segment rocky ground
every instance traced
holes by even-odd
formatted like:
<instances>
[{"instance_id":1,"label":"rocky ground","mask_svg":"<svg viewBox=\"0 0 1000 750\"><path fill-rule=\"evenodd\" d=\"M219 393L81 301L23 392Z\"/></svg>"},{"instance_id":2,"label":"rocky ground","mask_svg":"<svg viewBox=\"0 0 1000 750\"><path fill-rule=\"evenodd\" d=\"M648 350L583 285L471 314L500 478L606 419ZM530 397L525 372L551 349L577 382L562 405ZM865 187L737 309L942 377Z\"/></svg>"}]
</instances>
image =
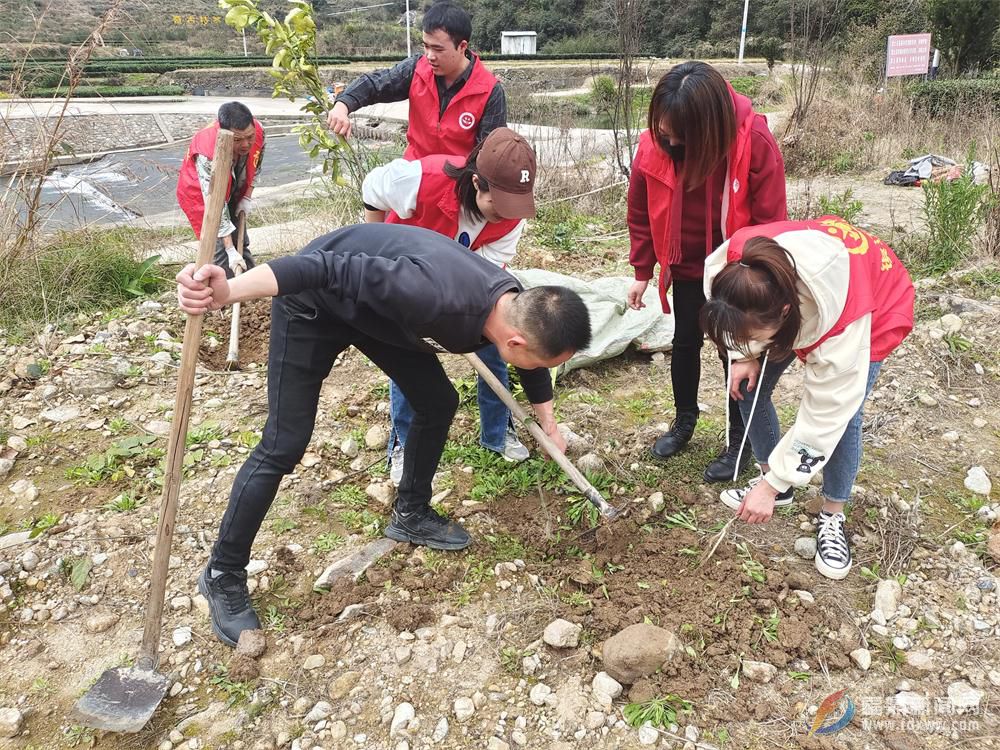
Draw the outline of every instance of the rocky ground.
<instances>
[{"instance_id":1,"label":"rocky ground","mask_svg":"<svg viewBox=\"0 0 1000 750\"><path fill-rule=\"evenodd\" d=\"M327 382L310 451L283 487L257 540L249 578L265 630L245 638L236 654L215 640L196 586L237 468L255 444L265 416L266 305L248 306L240 372L223 371L227 318L210 318L197 381L164 620L160 670L173 680L168 696L143 732L130 736L91 732L72 719L70 707L105 668L129 662L138 649L183 322L167 295L129 308L78 318L29 340L0 341L0 746L258 750L338 748L759 748L770 747L933 748L1000 746L1000 633L996 565L1000 557L997 493L1000 308L995 270L986 268L919 285L918 329L887 364L868 405L865 460L849 522L857 564L842 584L822 579L812 566L814 489L763 529L737 524L700 477L723 428L719 366L705 350L704 414L691 447L669 464L651 463L646 448L671 414L667 355L630 354L561 380L557 412L572 431L573 450L604 494L629 510L620 521L600 525L552 464L537 458L514 468L477 448L474 382L459 358L447 363L465 400L437 479L437 504L465 524L477 541L456 555L395 545L356 580L341 577L320 594L314 585L330 565L379 539L392 497L383 460L387 431L387 386L381 375L355 350L343 355ZM857 711L849 727L830 738L805 736L824 698L845 688ZM786 375L778 413L791 420L802 377L797 366ZM623 249L598 248L575 264L594 273L622 257ZM529 247L522 265L565 266L566 258Z\"/></svg>"}]
</instances>

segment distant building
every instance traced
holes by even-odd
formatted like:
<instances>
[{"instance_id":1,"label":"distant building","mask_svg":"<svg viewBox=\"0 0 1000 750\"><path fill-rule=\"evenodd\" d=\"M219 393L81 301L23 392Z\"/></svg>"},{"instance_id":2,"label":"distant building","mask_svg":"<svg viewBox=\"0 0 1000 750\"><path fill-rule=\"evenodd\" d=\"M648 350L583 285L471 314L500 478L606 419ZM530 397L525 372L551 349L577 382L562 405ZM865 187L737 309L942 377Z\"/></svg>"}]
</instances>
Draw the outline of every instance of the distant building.
<instances>
[{"instance_id":1,"label":"distant building","mask_svg":"<svg viewBox=\"0 0 1000 750\"><path fill-rule=\"evenodd\" d=\"M536 48L537 34L533 31L503 31L501 34L501 54L508 55L536 55Z\"/></svg>"}]
</instances>

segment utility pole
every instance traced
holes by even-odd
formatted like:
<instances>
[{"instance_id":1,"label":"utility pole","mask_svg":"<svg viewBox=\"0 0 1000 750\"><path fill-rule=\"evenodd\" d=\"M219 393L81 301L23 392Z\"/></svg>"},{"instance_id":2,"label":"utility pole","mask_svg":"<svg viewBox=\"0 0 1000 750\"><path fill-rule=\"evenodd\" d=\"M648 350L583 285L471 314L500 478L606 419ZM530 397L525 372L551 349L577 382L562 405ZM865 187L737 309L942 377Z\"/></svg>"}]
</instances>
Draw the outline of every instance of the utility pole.
<instances>
[{"instance_id":1,"label":"utility pole","mask_svg":"<svg viewBox=\"0 0 1000 750\"><path fill-rule=\"evenodd\" d=\"M411 26L410 5L409 0L406 0L406 33L407 53L407 57L411 57Z\"/></svg>"},{"instance_id":2,"label":"utility pole","mask_svg":"<svg viewBox=\"0 0 1000 750\"><path fill-rule=\"evenodd\" d=\"M738 64L743 64L744 56L745 44L747 29L748 10L749 6L749 0L744 0L744 6L739 51Z\"/></svg>"}]
</instances>

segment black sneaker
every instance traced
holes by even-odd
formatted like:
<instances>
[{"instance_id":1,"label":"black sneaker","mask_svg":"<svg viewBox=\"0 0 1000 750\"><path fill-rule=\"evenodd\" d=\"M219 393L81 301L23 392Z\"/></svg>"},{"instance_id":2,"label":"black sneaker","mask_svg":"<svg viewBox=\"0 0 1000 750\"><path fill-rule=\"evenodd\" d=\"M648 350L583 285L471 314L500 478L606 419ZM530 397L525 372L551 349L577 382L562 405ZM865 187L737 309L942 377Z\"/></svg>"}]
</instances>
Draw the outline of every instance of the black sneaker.
<instances>
[{"instance_id":1,"label":"black sneaker","mask_svg":"<svg viewBox=\"0 0 1000 750\"><path fill-rule=\"evenodd\" d=\"M660 437L650 449L651 456L658 459L667 459L681 450L692 438L698 418L700 412L696 410L689 412L679 412L676 417L669 431Z\"/></svg>"},{"instance_id":2,"label":"black sneaker","mask_svg":"<svg viewBox=\"0 0 1000 750\"><path fill-rule=\"evenodd\" d=\"M826 511L821 511L818 517L817 550L814 561L816 569L825 577L835 580L842 580L847 576L852 566L852 560L849 544L844 526L846 521L844 513L830 513Z\"/></svg>"},{"instance_id":3,"label":"black sneaker","mask_svg":"<svg viewBox=\"0 0 1000 750\"><path fill-rule=\"evenodd\" d=\"M208 566L198 580L198 589L208 602L213 631L222 642L236 648L241 631L261 629L261 624L251 604L247 583L247 575L245 571L225 571L213 577Z\"/></svg>"},{"instance_id":4,"label":"black sneaker","mask_svg":"<svg viewBox=\"0 0 1000 750\"><path fill-rule=\"evenodd\" d=\"M391 520L385 531L385 536L394 540L428 547L432 549L451 551L463 549L471 544L471 538L461 525L442 516L428 506L417 510L405 513L394 510Z\"/></svg>"},{"instance_id":5,"label":"black sneaker","mask_svg":"<svg viewBox=\"0 0 1000 750\"><path fill-rule=\"evenodd\" d=\"M732 435L730 445L705 468L704 476L705 482L712 483L734 481L750 464L752 457L752 450L749 444L744 443L738 471L736 470L737 456L740 450L742 435Z\"/></svg>"}]
</instances>

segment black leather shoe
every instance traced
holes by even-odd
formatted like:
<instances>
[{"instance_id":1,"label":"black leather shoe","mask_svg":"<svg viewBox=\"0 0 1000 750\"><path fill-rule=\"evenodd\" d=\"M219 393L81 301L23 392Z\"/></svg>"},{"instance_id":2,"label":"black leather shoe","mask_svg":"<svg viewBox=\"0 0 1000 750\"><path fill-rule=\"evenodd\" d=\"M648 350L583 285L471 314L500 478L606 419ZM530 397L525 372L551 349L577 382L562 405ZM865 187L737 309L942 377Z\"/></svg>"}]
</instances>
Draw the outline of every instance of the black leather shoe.
<instances>
[{"instance_id":1,"label":"black leather shoe","mask_svg":"<svg viewBox=\"0 0 1000 750\"><path fill-rule=\"evenodd\" d=\"M208 602L213 631L220 640L231 647L236 647L242 631L261 629L261 624L251 604L247 583L247 575L245 571L225 571L215 577L211 576L208 566L199 579L198 589Z\"/></svg>"},{"instance_id":2,"label":"black leather shoe","mask_svg":"<svg viewBox=\"0 0 1000 750\"><path fill-rule=\"evenodd\" d=\"M404 513L394 510L391 520L385 531L385 536L394 540L428 547L432 549L451 551L463 549L471 544L471 538L461 525L442 516L428 506L414 511Z\"/></svg>"},{"instance_id":3,"label":"black leather shoe","mask_svg":"<svg viewBox=\"0 0 1000 750\"><path fill-rule=\"evenodd\" d=\"M735 481L734 472L742 436L733 435L731 444L709 464L704 473L704 478L707 483L728 482ZM750 465L752 458L752 450L750 444L744 444L739 469L735 473L737 477L742 472Z\"/></svg>"},{"instance_id":4,"label":"black leather shoe","mask_svg":"<svg viewBox=\"0 0 1000 750\"><path fill-rule=\"evenodd\" d=\"M652 456L658 459L667 459L681 450L690 440L693 434L699 413L695 411L678 413L670 430L658 439L650 449Z\"/></svg>"}]
</instances>

